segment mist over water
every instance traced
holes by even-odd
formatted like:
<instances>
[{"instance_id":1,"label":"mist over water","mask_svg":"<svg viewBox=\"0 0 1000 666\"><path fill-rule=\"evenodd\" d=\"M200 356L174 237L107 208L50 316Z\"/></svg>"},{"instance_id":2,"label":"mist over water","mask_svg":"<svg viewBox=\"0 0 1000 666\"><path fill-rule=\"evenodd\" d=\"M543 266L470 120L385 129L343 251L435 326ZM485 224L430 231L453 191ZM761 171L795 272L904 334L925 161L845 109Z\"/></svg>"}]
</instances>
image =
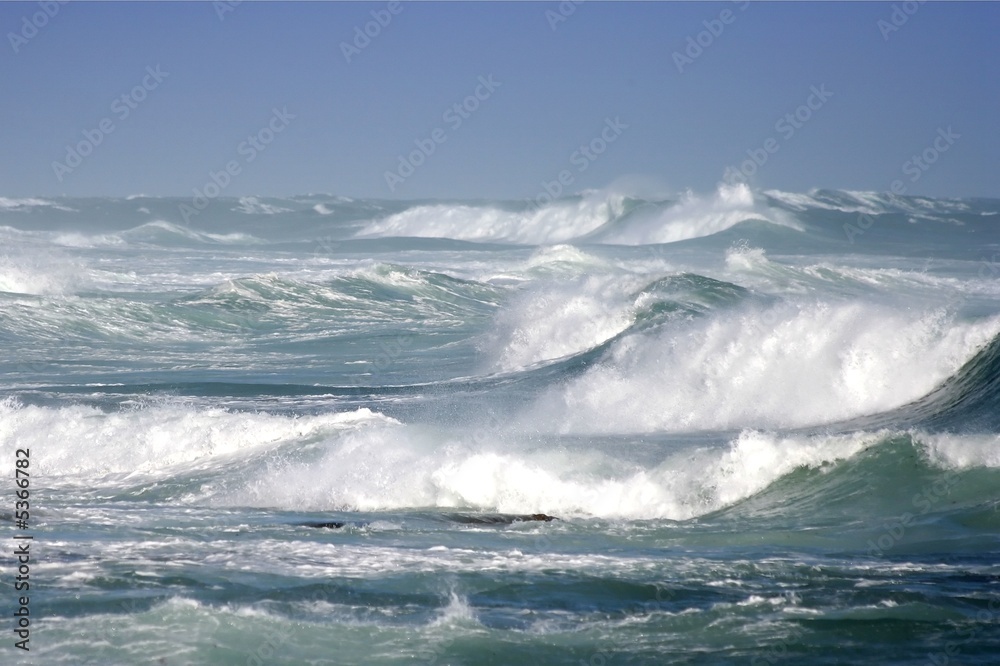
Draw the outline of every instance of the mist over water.
<instances>
[{"instance_id":1,"label":"mist over water","mask_svg":"<svg viewBox=\"0 0 1000 666\"><path fill-rule=\"evenodd\" d=\"M34 609L47 621L37 663L132 663L179 656L183 663L244 663L263 646L282 647L274 663L511 663L530 654L541 663L761 663L854 663L891 657L898 663L926 663L947 640L961 640L961 663L989 663L1000 647L996 589L1000 494L1000 200L944 200L846 191L759 192L740 186L654 198L594 190L541 205L518 201L381 201L329 196L217 198L193 220L183 220L179 199L0 199L0 443L11 461L16 448L31 448L34 535L47 549Z\"/></svg>"}]
</instances>

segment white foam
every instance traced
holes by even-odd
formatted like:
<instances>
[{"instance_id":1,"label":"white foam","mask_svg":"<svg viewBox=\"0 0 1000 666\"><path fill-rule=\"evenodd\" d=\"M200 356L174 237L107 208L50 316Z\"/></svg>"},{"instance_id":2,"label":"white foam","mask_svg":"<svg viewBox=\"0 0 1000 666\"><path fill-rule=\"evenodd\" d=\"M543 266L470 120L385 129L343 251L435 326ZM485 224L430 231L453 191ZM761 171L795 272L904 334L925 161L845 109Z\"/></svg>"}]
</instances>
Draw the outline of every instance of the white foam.
<instances>
[{"instance_id":1,"label":"white foam","mask_svg":"<svg viewBox=\"0 0 1000 666\"><path fill-rule=\"evenodd\" d=\"M12 198L0 197L0 210L27 210L38 207L48 207L69 212L75 212L74 209L64 206L48 200L37 198Z\"/></svg>"},{"instance_id":2,"label":"white foam","mask_svg":"<svg viewBox=\"0 0 1000 666\"><path fill-rule=\"evenodd\" d=\"M172 236L201 243L218 244L249 244L260 243L260 240L249 234L238 232L219 234L197 231L186 226L163 220L157 219L118 233L86 234L79 232L64 232L55 234L52 238L53 244L75 248L89 248L120 247L132 243L154 243L165 236L168 238Z\"/></svg>"},{"instance_id":3,"label":"white foam","mask_svg":"<svg viewBox=\"0 0 1000 666\"><path fill-rule=\"evenodd\" d=\"M646 282L635 277L606 275L586 278L527 291L507 303L496 319L492 334L483 348L493 370L507 371L581 352L596 346L627 329L634 319L630 294Z\"/></svg>"},{"instance_id":4,"label":"white foam","mask_svg":"<svg viewBox=\"0 0 1000 666\"><path fill-rule=\"evenodd\" d=\"M47 251L28 254L0 255L0 292L37 295L55 295L71 293L89 282L86 268L80 260L72 259L54 251Z\"/></svg>"},{"instance_id":5,"label":"white foam","mask_svg":"<svg viewBox=\"0 0 1000 666\"><path fill-rule=\"evenodd\" d=\"M459 595L452 590L449 595L449 604L442 609L440 615L432 621L431 626L460 626L479 625L475 613L469 604L467 598Z\"/></svg>"},{"instance_id":6,"label":"white foam","mask_svg":"<svg viewBox=\"0 0 1000 666\"><path fill-rule=\"evenodd\" d=\"M608 273L614 266L600 257L569 244L542 245L535 249L527 260L517 262L512 264L507 260L500 262L492 261L478 262L465 277L485 283L499 285L512 285L545 279L578 277L590 273Z\"/></svg>"},{"instance_id":7,"label":"white foam","mask_svg":"<svg viewBox=\"0 0 1000 666\"><path fill-rule=\"evenodd\" d=\"M289 442L321 437L332 432L394 421L365 408L356 411L294 418L260 413L243 413L214 408L198 408L185 405L164 405L128 411L106 413L93 407L77 406L54 408L22 405L8 399L0 402L0 449L29 448L33 451L32 473L46 477L84 477L88 482L99 482L102 475L171 473L179 466L216 460L238 453L272 448Z\"/></svg>"},{"instance_id":8,"label":"white foam","mask_svg":"<svg viewBox=\"0 0 1000 666\"><path fill-rule=\"evenodd\" d=\"M594 472L601 467L596 464L572 474L562 470L545 474L524 464L500 466L501 461L479 461L482 471L492 470L493 479L468 464L451 477L454 489L465 491L463 498L479 506L488 492L505 505L498 510L525 512L532 506L542 506L545 512L563 515L583 514L611 518L645 519L650 518L686 519L714 511L742 500L762 490L779 478L800 467L819 467L825 463L851 457L878 439L870 434L823 438L783 438L768 434L748 431L741 434L724 449L709 449L673 455L654 468L614 474ZM605 460L604 469L613 469Z\"/></svg>"},{"instance_id":9,"label":"white foam","mask_svg":"<svg viewBox=\"0 0 1000 666\"><path fill-rule=\"evenodd\" d=\"M744 183L735 186L721 185L712 197L703 197L690 192L685 193L677 203L669 207L655 209L645 213L633 213L626 225L601 237L605 242L629 245L638 245L654 243L669 243L712 235L730 228L742 222L753 219L762 220L800 230L801 226L788 214L756 204L752 192Z\"/></svg>"},{"instance_id":10,"label":"white foam","mask_svg":"<svg viewBox=\"0 0 1000 666\"><path fill-rule=\"evenodd\" d=\"M204 243L242 243L259 241L249 234L235 232L224 234L217 234L197 231L182 225L163 220L155 220L121 233L121 237L128 239L134 238L140 240L165 232L169 234Z\"/></svg>"},{"instance_id":11,"label":"white foam","mask_svg":"<svg viewBox=\"0 0 1000 666\"><path fill-rule=\"evenodd\" d=\"M603 260L572 245L561 244L543 247L536 249L520 269L532 275L544 275L549 276L559 273L561 268L568 267L572 272L567 274L579 274L582 269L592 270L596 269L607 268L607 264Z\"/></svg>"},{"instance_id":12,"label":"white foam","mask_svg":"<svg viewBox=\"0 0 1000 666\"><path fill-rule=\"evenodd\" d=\"M126 245L126 241L122 237L117 234L86 234L78 232L63 232L55 234L52 238L52 243L59 246L74 248L93 248L122 246Z\"/></svg>"},{"instance_id":13,"label":"white foam","mask_svg":"<svg viewBox=\"0 0 1000 666\"><path fill-rule=\"evenodd\" d=\"M870 192L837 192L838 201L831 201L828 195L824 196L817 189L807 193L792 193L773 190L763 192L768 196L790 207L800 211L819 210L830 210L847 213L861 213L871 215L876 215L886 212L885 202L878 193Z\"/></svg>"},{"instance_id":14,"label":"white foam","mask_svg":"<svg viewBox=\"0 0 1000 666\"><path fill-rule=\"evenodd\" d=\"M685 519L719 509L758 492L777 479L801 466L814 467L852 456L880 439L879 433L833 437L783 437L746 431L725 446L665 454L663 461L651 467L629 462L614 448L603 450L596 444L575 450L533 450L497 432L448 437L410 427L390 426L355 430L324 441L326 453L318 462L280 464L250 480L241 488L213 496L212 501L222 505L279 507L296 510L353 510L368 511L416 507L472 508L509 513L547 513L563 517L580 516L639 519L654 518ZM298 481L292 488L287 481L290 477Z\"/></svg>"},{"instance_id":15,"label":"white foam","mask_svg":"<svg viewBox=\"0 0 1000 666\"><path fill-rule=\"evenodd\" d=\"M883 194L875 192L853 191L838 191L824 192L817 190L812 190L808 194L773 191L766 192L766 194L786 204L803 211L813 209L829 210L847 213L857 213L871 215L876 215L888 212L892 205Z\"/></svg>"},{"instance_id":16,"label":"white foam","mask_svg":"<svg viewBox=\"0 0 1000 666\"><path fill-rule=\"evenodd\" d=\"M448 205L444 204L417 206L368 224L358 236L403 236L447 238L478 241L498 241L525 244L543 244L560 243L584 236L598 229L622 213L623 198L616 195L606 196L595 193L582 197L577 201L563 200L523 211L511 211L489 206Z\"/></svg>"},{"instance_id":17,"label":"white foam","mask_svg":"<svg viewBox=\"0 0 1000 666\"><path fill-rule=\"evenodd\" d=\"M725 256L725 261L726 269L732 272L739 272L743 271L750 272L758 270L770 264L763 249L751 247L746 245L742 245L728 249Z\"/></svg>"},{"instance_id":18,"label":"white foam","mask_svg":"<svg viewBox=\"0 0 1000 666\"><path fill-rule=\"evenodd\" d=\"M262 202L258 197L248 196L250 197L241 197L238 201L238 206L232 210L247 214L258 214L271 215L286 212L291 212L292 209Z\"/></svg>"},{"instance_id":19,"label":"white foam","mask_svg":"<svg viewBox=\"0 0 1000 666\"><path fill-rule=\"evenodd\" d=\"M974 467L985 467L996 468L1000 467L1000 434L959 435L947 433L933 434L921 434L915 437L926 449L932 461L945 468L958 469L966 469Z\"/></svg>"},{"instance_id":20,"label":"white foam","mask_svg":"<svg viewBox=\"0 0 1000 666\"><path fill-rule=\"evenodd\" d=\"M876 215L892 212L903 212L912 216L911 223L920 220L932 220L938 215L970 212L971 208L965 201L950 199L932 199L921 197L902 197L882 192L840 190L832 191L812 190L807 193L793 193L774 190L767 190L764 194L798 211L820 210L831 210L849 214Z\"/></svg>"},{"instance_id":21,"label":"white foam","mask_svg":"<svg viewBox=\"0 0 1000 666\"><path fill-rule=\"evenodd\" d=\"M609 359L582 376L552 390L528 416L540 428L564 432L617 433L761 427L791 427L822 423L887 410L926 395L1000 331L1000 317L974 323L961 323L943 309L919 312L858 303L805 302L726 312L676 326L653 335L632 335L614 344Z\"/></svg>"},{"instance_id":22,"label":"white foam","mask_svg":"<svg viewBox=\"0 0 1000 666\"><path fill-rule=\"evenodd\" d=\"M936 303L959 309L971 296L1000 296L1000 281L992 278L980 262L977 266L965 261L928 260L921 264L910 261L878 257L864 265L865 261L855 261L863 265L845 265L842 258L832 258L812 263L803 258L791 261L784 257L782 261L769 259L764 250L743 244L726 250L724 279L772 294L809 294L818 292L853 297L864 295L884 299L888 294L898 300L915 298L916 303ZM971 276L963 278L951 277L963 273ZM983 274L971 277L977 271Z\"/></svg>"}]
</instances>

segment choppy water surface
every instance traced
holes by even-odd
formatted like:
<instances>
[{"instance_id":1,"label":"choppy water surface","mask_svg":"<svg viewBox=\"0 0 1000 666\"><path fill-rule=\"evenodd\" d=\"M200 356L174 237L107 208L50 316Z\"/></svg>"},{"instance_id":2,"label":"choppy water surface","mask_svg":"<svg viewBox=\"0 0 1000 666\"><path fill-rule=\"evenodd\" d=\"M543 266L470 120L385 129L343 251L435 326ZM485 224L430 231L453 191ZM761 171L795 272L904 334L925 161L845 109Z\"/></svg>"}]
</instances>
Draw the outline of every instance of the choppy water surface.
<instances>
[{"instance_id":1,"label":"choppy water surface","mask_svg":"<svg viewBox=\"0 0 1000 666\"><path fill-rule=\"evenodd\" d=\"M1000 658L1000 200L936 200L851 192L755 192L739 188L656 201L597 192L538 207L517 202L385 202L326 196L224 199L186 220L176 199L0 199L0 442L11 470L17 448L31 449L32 649L21 661L40 664L495 664L842 663L993 664Z\"/></svg>"}]
</instances>

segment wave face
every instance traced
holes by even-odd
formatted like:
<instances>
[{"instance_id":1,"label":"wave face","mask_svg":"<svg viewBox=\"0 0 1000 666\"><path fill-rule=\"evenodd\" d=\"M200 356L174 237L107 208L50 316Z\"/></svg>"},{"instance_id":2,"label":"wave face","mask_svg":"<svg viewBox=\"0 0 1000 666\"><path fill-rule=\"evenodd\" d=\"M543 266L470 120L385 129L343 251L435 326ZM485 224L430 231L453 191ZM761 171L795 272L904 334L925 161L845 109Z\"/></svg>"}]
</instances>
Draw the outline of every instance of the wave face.
<instances>
[{"instance_id":1,"label":"wave face","mask_svg":"<svg viewBox=\"0 0 1000 666\"><path fill-rule=\"evenodd\" d=\"M720 663L862 663L876 654L918 664L939 653L938 639L959 641L968 656L995 654L1000 646L992 604L1000 510L1000 200L947 200L845 191L757 192L741 187L652 198L612 190L587 192L540 205L521 201L380 201L325 195L216 199L192 217L181 199L0 199L0 443L8 460L29 449L34 538L46 542L44 663L136 663L212 654L215 663L267 662L280 636L295 635L290 663L323 663L334 648L344 663L481 663L512 663L530 654L544 663L666 663L679 651L699 652ZM845 647L834 660L821 649L832 637Z\"/></svg>"}]
</instances>

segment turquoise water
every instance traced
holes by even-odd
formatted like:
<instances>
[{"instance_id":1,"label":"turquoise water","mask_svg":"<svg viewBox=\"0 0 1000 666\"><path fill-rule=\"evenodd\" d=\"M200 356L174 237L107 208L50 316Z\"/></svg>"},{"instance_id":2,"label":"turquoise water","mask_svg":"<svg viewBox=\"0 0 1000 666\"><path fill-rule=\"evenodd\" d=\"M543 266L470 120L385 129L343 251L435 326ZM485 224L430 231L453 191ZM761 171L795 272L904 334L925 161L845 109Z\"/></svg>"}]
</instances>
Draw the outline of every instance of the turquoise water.
<instances>
[{"instance_id":1,"label":"turquoise water","mask_svg":"<svg viewBox=\"0 0 1000 666\"><path fill-rule=\"evenodd\" d=\"M0 443L10 470L18 449L30 449L30 521L15 528L13 471L8 476L7 537L31 535L30 653L16 648L8 630L3 660L37 664L681 664L994 664L1000 659L1000 200L927 200L857 192L753 192L742 187L657 201L595 192L536 207L518 202L366 201L330 196L222 199L185 221L176 198L0 200Z\"/></svg>"}]
</instances>

